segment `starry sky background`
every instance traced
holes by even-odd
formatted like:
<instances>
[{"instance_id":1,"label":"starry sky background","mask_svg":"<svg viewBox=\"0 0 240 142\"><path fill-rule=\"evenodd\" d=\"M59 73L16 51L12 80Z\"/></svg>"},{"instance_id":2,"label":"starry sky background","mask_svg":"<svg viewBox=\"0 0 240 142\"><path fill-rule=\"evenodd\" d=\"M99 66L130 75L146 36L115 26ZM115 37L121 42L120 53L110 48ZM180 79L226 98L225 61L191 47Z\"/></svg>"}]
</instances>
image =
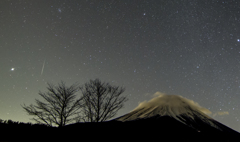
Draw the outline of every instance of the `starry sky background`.
<instances>
[{"instance_id":1,"label":"starry sky background","mask_svg":"<svg viewBox=\"0 0 240 142\"><path fill-rule=\"evenodd\" d=\"M0 7L0 108L0 118L4 120L10 119L14 121L31 122L21 106L23 104L35 104L34 99L43 99L38 95L39 91L46 92L47 82L56 84L63 80L68 86L77 82L82 85L92 79L98 78L102 81L108 82L112 85L123 86L127 89L123 94L129 99L125 104L124 108L119 111L117 117L126 114L137 106L139 102L151 99L152 95L157 92L180 95L196 102L200 105L210 110L213 118L235 130L240 131L240 71L240 1L236 0L119 0L36 0L32 1L26 0L0 0Z\"/></svg>"}]
</instances>

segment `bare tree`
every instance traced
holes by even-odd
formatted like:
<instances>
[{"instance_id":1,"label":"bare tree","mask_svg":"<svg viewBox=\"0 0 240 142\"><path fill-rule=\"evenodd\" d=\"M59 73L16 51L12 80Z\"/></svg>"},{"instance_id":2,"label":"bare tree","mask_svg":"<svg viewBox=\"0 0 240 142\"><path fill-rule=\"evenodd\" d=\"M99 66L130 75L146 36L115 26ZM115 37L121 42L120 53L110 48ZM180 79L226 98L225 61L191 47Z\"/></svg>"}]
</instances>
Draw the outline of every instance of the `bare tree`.
<instances>
[{"instance_id":1,"label":"bare tree","mask_svg":"<svg viewBox=\"0 0 240 142\"><path fill-rule=\"evenodd\" d=\"M57 125L59 127L63 126L77 120L79 116L77 116L80 112L82 97L78 99L76 99L76 95L74 94L78 91L79 87L75 84L71 85L70 87L66 87L65 83L62 80L61 83L56 86L53 85L48 83L48 92L45 93L39 92L39 96L43 97L45 102L40 101L37 99L35 100L37 105L33 105L27 106L26 105L22 106L26 112L30 115L34 116L32 120L36 121L36 122L41 124L45 124L49 126Z\"/></svg>"},{"instance_id":2,"label":"bare tree","mask_svg":"<svg viewBox=\"0 0 240 142\"><path fill-rule=\"evenodd\" d=\"M89 83L85 83L80 89L82 91L83 99L83 121L88 122L102 122L111 118L115 116L118 110L122 108L125 101L127 101L127 98L121 95L125 90L125 88L113 86L109 85L109 83L103 83L98 79L94 79L96 80L90 80L90 82Z\"/></svg>"}]
</instances>

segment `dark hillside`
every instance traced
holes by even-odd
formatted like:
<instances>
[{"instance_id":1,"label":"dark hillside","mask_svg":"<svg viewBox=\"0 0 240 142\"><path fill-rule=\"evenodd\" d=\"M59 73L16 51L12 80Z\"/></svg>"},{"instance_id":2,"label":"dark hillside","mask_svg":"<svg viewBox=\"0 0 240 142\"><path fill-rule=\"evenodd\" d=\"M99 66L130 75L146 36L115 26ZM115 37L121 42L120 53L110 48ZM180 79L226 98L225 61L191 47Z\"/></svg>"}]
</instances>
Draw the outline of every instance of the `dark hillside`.
<instances>
[{"instance_id":1,"label":"dark hillside","mask_svg":"<svg viewBox=\"0 0 240 142\"><path fill-rule=\"evenodd\" d=\"M157 118L151 118L143 120L139 120L124 122L112 121L97 123L78 123L65 126L61 128L52 127L48 127L44 125L30 124L0 124L1 132L1 137L0 142L30 141L39 142L46 142L55 141L59 142L64 141L87 141L154 141L158 138L158 141L175 141L183 142L181 141L190 142L203 142L209 141L226 142L231 141L235 142L240 137L240 133L224 133L217 130L211 129L207 132L199 132L192 128L183 124L175 119L167 116L156 119Z\"/></svg>"},{"instance_id":2,"label":"dark hillside","mask_svg":"<svg viewBox=\"0 0 240 142\"><path fill-rule=\"evenodd\" d=\"M216 129L211 129L207 132L200 132L175 120L175 119L168 116L162 117L157 120L153 118L146 120L139 120L127 122L122 122L112 121L100 123L80 123L66 126L63 129L69 136L70 134L79 135L82 137L90 138L92 140L97 140L112 141L116 140L127 141L125 140L132 141L143 141L143 140L147 141L159 139L159 141L165 141L166 139L169 141L185 141L190 142L213 141L223 142L230 141L234 141L240 137L240 134L236 132L228 133L224 133ZM114 139L110 138L114 136ZM194 140L192 139L194 136Z\"/></svg>"},{"instance_id":3,"label":"dark hillside","mask_svg":"<svg viewBox=\"0 0 240 142\"><path fill-rule=\"evenodd\" d=\"M34 141L39 142L44 140L45 141L46 139L50 141L52 140L52 136L56 135L58 131L56 130L59 130L55 127L49 127L45 125L35 124L31 124L12 122L10 120L10 123L0 123L0 134L1 134L0 138L0 142L6 142L25 141Z\"/></svg>"}]
</instances>

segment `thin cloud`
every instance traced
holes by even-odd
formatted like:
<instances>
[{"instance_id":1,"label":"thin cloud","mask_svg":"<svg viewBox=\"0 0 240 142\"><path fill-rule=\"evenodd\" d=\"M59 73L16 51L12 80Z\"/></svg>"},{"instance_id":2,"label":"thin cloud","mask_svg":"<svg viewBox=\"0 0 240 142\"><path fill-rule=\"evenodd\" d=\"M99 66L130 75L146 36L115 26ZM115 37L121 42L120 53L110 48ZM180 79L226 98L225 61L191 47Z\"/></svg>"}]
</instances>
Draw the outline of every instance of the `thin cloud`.
<instances>
[{"instance_id":1,"label":"thin cloud","mask_svg":"<svg viewBox=\"0 0 240 142\"><path fill-rule=\"evenodd\" d=\"M158 92L157 92L153 94L153 98L152 99L148 101L144 101L140 103L139 104L133 111L137 109L143 108L143 107L162 106L168 106L175 107L184 106L188 106L193 109L196 109L208 115L212 113L211 111L201 106L196 102L193 102L195 101L183 97L179 95L169 95L164 93ZM181 113L180 111L179 113Z\"/></svg>"},{"instance_id":2,"label":"thin cloud","mask_svg":"<svg viewBox=\"0 0 240 142\"><path fill-rule=\"evenodd\" d=\"M213 118L214 117L218 115L220 116L225 115L229 115L229 112L227 111L219 111L221 112L217 112L213 114Z\"/></svg>"}]
</instances>

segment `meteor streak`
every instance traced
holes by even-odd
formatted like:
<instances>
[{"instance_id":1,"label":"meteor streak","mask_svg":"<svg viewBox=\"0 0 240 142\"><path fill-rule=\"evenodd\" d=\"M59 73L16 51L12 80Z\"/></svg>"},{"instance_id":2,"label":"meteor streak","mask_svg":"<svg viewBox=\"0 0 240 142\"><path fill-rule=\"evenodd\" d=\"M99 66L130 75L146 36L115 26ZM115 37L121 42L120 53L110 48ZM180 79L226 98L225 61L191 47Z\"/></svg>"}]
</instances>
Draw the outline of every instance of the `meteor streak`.
<instances>
[{"instance_id":1,"label":"meteor streak","mask_svg":"<svg viewBox=\"0 0 240 142\"><path fill-rule=\"evenodd\" d=\"M45 60L44 60L42 68L41 75L43 74L45 64Z\"/></svg>"}]
</instances>

